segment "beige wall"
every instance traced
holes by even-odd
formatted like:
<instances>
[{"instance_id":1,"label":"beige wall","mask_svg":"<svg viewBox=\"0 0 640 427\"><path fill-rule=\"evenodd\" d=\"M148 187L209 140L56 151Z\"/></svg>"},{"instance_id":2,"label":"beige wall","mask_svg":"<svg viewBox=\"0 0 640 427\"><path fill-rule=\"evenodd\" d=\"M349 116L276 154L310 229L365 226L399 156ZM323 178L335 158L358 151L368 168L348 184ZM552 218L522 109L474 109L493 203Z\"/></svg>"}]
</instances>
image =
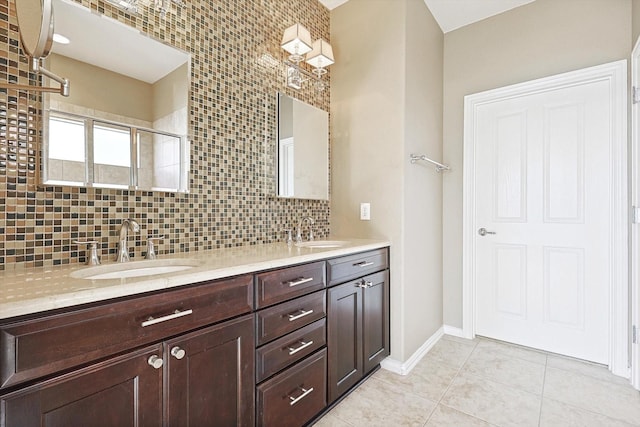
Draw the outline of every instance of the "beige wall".
<instances>
[{"instance_id":1,"label":"beige wall","mask_svg":"<svg viewBox=\"0 0 640 427\"><path fill-rule=\"evenodd\" d=\"M442 90L443 68L443 33L422 0L409 0L407 4L406 17L405 124L405 137L403 158L404 170L404 249L405 291L403 312L405 316L405 359L418 349L443 323L442 302L442 177L432 166L422 163L411 165L408 160L410 154L424 154L438 161L442 160Z\"/></svg>"},{"instance_id":2,"label":"beige wall","mask_svg":"<svg viewBox=\"0 0 640 427\"><path fill-rule=\"evenodd\" d=\"M462 206L463 184L462 180L463 112L463 96L473 93L621 59L628 58L631 50L632 17L631 0L538 0L529 4L446 34L444 48L444 160L452 165L452 171L445 175L443 185L443 233L443 284L444 324L456 327L462 327Z\"/></svg>"},{"instance_id":3,"label":"beige wall","mask_svg":"<svg viewBox=\"0 0 640 427\"><path fill-rule=\"evenodd\" d=\"M632 44L635 44L637 40L640 35L640 0L632 0Z\"/></svg>"},{"instance_id":4,"label":"beige wall","mask_svg":"<svg viewBox=\"0 0 640 427\"><path fill-rule=\"evenodd\" d=\"M331 12L331 33L337 63L331 68L332 161L331 234L358 237L385 238L391 240L391 346L393 359L405 362L441 325L441 249L440 232L441 217L440 178L432 171L408 164L409 151L432 151L431 155L438 156L441 135L442 34L422 0L351 0ZM359 206L361 202L371 202L371 221L359 221Z\"/></svg>"},{"instance_id":5,"label":"beige wall","mask_svg":"<svg viewBox=\"0 0 640 427\"><path fill-rule=\"evenodd\" d=\"M69 79L71 83L70 96L66 98L55 94L51 95L51 99L58 99L65 102L101 111L151 122L153 118L153 114L151 102L152 98L152 85L126 76L63 56L52 54L48 59L51 68L57 74Z\"/></svg>"},{"instance_id":6,"label":"beige wall","mask_svg":"<svg viewBox=\"0 0 640 427\"><path fill-rule=\"evenodd\" d=\"M188 94L189 84L189 65L185 62L184 64L162 78L152 85L153 115L154 120L164 117L187 106L188 100L184 94Z\"/></svg>"}]
</instances>

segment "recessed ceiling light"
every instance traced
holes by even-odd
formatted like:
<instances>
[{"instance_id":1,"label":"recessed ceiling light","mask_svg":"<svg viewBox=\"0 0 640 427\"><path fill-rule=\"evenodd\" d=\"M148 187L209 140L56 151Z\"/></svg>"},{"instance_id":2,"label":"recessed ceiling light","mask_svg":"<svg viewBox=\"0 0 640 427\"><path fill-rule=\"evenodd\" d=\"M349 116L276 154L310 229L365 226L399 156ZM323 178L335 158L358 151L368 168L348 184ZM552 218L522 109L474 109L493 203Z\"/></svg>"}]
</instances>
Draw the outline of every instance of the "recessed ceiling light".
<instances>
[{"instance_id":1,"label":"recessed ceiling light","mask_svg":"<svg viewBox=\"0 0 640 427\"><path fill-rule=\"evenodd\" d=\"M53 41L62 44L69 44L70 42L70 40L66 37L60 34L56 33L54 33L53 37Z\"/></svg>"}]
</instances>

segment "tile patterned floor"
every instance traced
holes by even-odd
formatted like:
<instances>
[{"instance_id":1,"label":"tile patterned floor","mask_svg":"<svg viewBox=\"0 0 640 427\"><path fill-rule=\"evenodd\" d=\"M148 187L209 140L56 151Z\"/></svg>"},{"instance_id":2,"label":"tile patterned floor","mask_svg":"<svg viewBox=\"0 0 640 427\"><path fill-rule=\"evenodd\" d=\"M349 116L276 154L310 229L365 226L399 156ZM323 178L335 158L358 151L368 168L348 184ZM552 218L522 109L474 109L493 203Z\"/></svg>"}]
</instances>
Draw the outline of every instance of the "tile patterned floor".
<instances>
[{"instance_id":1,"label":"tile patterned floor","mask_svg":"<svg viewBox=\"0 0 640 427\"><path fill-rule=\"evenodd\" d=\"M329 413L316 423L315 427L380 427L403 426L429 427L522 426L597 427L640 426L640 393L632 388L625 379L612 375L605 367L581 361L481 338L472 341L445 335L407 376L401 376L381 369Z\"/></svg>"}]
</instances>

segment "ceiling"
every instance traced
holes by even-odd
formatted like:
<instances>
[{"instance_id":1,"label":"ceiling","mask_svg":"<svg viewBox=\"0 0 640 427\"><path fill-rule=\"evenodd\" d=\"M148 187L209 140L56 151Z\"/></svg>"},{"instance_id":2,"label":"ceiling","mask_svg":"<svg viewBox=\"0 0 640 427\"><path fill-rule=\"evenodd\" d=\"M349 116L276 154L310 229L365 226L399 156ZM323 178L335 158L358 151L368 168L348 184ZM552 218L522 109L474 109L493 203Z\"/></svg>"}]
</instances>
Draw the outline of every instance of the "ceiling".
<instances>
[{"instance_id":1,"label":"ceiling","mask_svg":"<svg viewBox=\"0 0 640 427\"><path fill-rule=\"evenodd\" d=\"M436 20L444 33L445 33L470 24L504 12L531 2L536 0L424 0ZM349 0L318 0L330 10L343 4Z\"/></svg>"},{"instance_id":2,"label":"ceiling","mask_svg":"<svg viewBox=\"0 0 640 427\"><path fill-rule=\"evenodd\" d=\"M55 28L56 32L70 39L71 43L66 46L55 42L52 48L52 52L84 62L134 78L152 84L187 61L188 55L144 35L140 31L98 13L91 13L88 8L67 0L54 0L55 16ZM131 43L135 39L137 43Z\"/></svg>"}]
</instances>

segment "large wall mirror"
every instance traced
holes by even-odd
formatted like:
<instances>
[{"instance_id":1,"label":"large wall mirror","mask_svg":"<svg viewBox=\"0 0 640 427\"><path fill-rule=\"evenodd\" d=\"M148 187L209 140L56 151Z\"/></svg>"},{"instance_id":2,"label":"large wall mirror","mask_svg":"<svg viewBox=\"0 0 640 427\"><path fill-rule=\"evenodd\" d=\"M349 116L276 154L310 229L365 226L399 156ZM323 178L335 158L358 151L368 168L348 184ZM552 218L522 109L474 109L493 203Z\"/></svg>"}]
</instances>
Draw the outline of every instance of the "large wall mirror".
<instances>
[{"instance_id":1,"label":"large wall mirror","mask_svg":"<svg viewBox=\"0 0 640 427\"><path fill-rule=\"evenodd\" d=\"M328 113L284 94L278 93L277 108L278 114L277 137L278 143L277 152L277 193L279 197L325 200L329 200L328 185Z\"/></svg>"},{"instance_id":2,"label":"large wall mirror","mask_svg":"<svg viewBox=\"0 0 640 427\"><path fill-rule=\"evenodd\" d=\"M133 28L97 13L69 0L53 0L55 19L55 34L68 39L68 43L55 40L47 62L48 67L71 81L70 97L64 97L58 94L48 94L44 100L43 129L42 183L48 185L69 185L165 191L187 192L189 160L188 126L190 74L190 55L153 39Z\"/></svg>"}]
</instances>

